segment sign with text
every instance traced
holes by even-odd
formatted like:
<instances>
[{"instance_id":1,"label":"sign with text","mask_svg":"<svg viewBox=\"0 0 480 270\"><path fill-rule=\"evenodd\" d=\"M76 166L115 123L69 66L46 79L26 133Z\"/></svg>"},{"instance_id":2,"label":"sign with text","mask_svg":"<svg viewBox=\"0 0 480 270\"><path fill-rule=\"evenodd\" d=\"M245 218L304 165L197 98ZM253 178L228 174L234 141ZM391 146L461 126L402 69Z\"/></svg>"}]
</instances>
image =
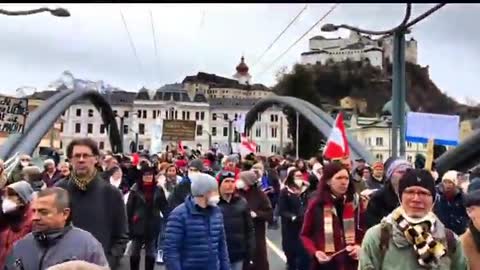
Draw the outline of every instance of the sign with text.
<instances>
[{"instance_id":1,"label":"sign with text","mask_svg":"<svg viewBox=\"0 0 480 270\"><path fill-rule=\"evenodd\" d=\"M163 120L163 127L162 140L165 141L195 141L196 127L196 121L182 120Z\"/></svg>"},{"instance_id":2,"label":"sign with text","mask_svg":"<svg viewBox=\"0 0 480 270\"><path fill-rule=\"evenodd\" d=\"M10 134L23 132L24 127L26 119L28 112L28 100L3 96L0 96L0 132L5 132Z\"/></svg>"},{"instance_id":3,"label":"sign with text","mask_svg":"<svg viewBox=\"0 0 480 270\"><path fill-rule=\"evenodd\" d=\"M434 144L441 145L454 146L458 144L459 136L460 117L457 115L449 115L425 113L413 112L409 112L407 116L407 121L406 140L410 142L419 143L427 143L430 139L434 139Z\"/></svg>"}]
</instances>

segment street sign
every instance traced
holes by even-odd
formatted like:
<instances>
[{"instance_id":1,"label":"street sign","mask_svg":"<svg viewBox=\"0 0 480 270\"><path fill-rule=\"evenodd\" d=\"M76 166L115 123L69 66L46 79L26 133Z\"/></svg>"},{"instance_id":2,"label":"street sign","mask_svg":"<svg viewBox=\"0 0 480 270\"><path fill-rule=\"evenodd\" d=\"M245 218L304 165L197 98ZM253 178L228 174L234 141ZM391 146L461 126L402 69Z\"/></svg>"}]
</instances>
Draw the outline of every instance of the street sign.
<instances>
[{"instance_id":1,"label":"street sign","mask_svg":"<svg viewBox=\"0 0 480 270\"><path fill-rule=\"evenodd\" d=\"M1 96L0 99L0 132L5 132L10 134L19 133L23 132L28 112L28 100L26 99Z\"/></svg>"},{"instance_id":2,"label":"street sign","mask_svg":"<svg viewBox=\"0 0 480 270\"><path fill-rule=\"evenodd\" d=\"M195 141L196 125L196 121L184 120L163 120L163 126L162 141Z\"/></svg>"}]
</instances>

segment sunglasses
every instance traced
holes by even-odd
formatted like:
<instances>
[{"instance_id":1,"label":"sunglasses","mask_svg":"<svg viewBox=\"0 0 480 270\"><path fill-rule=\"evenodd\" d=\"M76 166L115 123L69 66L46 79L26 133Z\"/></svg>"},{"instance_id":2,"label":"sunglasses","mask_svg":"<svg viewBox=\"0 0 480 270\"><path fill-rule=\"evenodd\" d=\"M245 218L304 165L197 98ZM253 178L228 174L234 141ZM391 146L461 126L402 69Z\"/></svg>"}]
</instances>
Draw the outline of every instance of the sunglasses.
<instances>
[{"instance_id":1,"label":"sunglasses","mask_svg":"<svg viewBox=\"0 0 480 270\"><path fill-rule=\"evenodd\" d=\"M231 172L222 172L221 175L223 177L233 177L231 178L235 177L235 174Z\"/></svg>"}]
</instances>

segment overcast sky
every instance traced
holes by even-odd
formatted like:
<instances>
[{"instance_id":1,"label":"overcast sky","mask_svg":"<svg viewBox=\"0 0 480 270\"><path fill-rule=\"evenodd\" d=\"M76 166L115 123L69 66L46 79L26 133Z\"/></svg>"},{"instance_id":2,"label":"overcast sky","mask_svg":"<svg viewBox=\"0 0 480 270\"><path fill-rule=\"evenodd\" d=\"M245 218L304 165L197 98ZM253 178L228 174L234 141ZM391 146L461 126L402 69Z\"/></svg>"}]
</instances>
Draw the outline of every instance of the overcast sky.
<instances>
[{"instance_id":1,"label":"overcast sky","mask_svg":"<svg viewBox=\"0 0 480 270\"><path fill-rule=\"evenodd\" d=\"M283 66L291 67L294 63L300 61L300 54L308 49L308 39L319 34L329 37L347 36L349 32L321 33L320 26L324 23L343 23L374 30L385 30L397 25L404 16L405 4L340 4L330 15L274 65L260 76L263 70L331 8L332 4L311 4L298 20L260 61L257 65L253 66L262 52L304 6L304 4L167 4L60 4L70 11L72 16L68 18L60 18L45 14L18 17L0 16L0 58L0 92L13 94L18 87L29 86L44 89L51 82L57 79L64 70L70 70L76 78L100 80L129 91L135 91L144 86L155 89L166 83L181 82L185 76L195 74L200 71L231 77L243 53L254 81L271 86L275 83L275 74ZM468 95L480 102L480 93L477 89L477 81L480 62L478 49L480 44L477 26L480 21L480 4L448 4L413 28L413 36L418 42L418 59L421 66L429 65L431 77L440 89L461 101ZM413 4L413 18L434 5L431 4ZM16 10L35 8L39 5L0 5L3 9ZM122 11L139 57L134 55L121 15ZM156 36L157 54L155 50L150 10L153 15L153 24Z\"/></svg>"}]
</instances>

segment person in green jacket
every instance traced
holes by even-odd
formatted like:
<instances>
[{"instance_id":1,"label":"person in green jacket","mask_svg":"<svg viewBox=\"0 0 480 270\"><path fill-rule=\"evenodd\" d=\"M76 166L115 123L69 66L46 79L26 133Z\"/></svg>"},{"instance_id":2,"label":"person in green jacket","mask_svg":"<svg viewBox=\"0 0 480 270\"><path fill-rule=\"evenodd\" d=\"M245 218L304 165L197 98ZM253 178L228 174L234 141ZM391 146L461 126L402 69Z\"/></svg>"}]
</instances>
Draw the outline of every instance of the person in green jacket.
<instances>
[{"instance_id":1,"label":"person in green jacket","mask_svg":"<svg viewBox=\"0 0 480 270\"><path fill-rule=\"evenodd\" d=\"M409 169L399 182L399 192L400 206L378 224L369 229L364 236L360 253L359 270L410 270L423 269L448 270L452 269L459 270L468 269L467 261L458 237L450 230L445 227L432 211L436 191L434 180L430 172L425 170Z\"/></svg>"}]
</instances>

